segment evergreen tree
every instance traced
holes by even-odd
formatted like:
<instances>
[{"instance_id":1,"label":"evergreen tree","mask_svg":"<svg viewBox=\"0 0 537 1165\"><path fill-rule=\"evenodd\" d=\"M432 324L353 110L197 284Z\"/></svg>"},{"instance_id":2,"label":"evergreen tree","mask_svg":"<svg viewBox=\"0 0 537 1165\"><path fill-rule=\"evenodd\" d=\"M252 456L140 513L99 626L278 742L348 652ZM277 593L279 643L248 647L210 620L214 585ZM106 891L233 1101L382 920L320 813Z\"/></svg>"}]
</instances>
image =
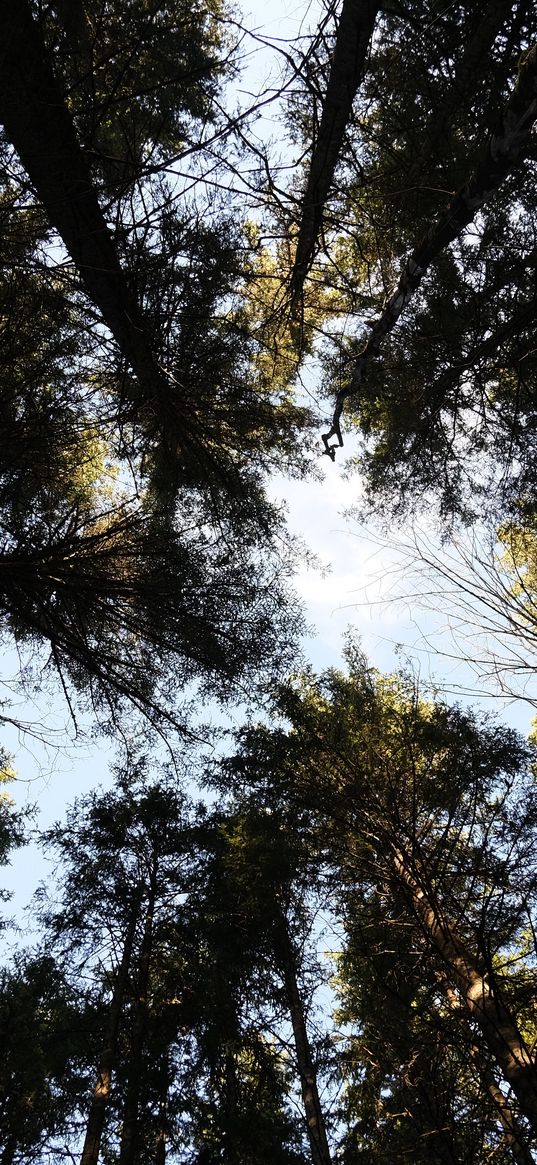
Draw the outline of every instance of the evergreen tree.
<instances>
[{"instance_id":1,"label":"evergreen tree","mask_svg":"<svg viewBox=\"0 0 537 1165\"><path fill-rule=\"evenodd\" d=\"M247 731L237 764L241 777L276 802L303 808L322 837L327 873L337 867L341 890L334 898L350 939L345 966L356 966L354 950L362 961L360 981L349 986L352 997L362 999L354 1048L365 1047L365 1058L351 1074L369 1080L370 1094L386 1111L400 1112L399 1074L407 1060L421 1073L418 1056L428 1063L438 1031L443 1032L447 1057L440 1058L436 1109L426 1088L428 1111L414 1117L410 1099L419 1093L409 1082L409 1125L399 1117L383 1154L405 1153L419 1126L423 1136L442 1133L442 1121L460 1105L468 1105L468 1126L461 1125L459 1149L454 1148L452 1128L441 1152L476 1153L475 1095L484 1106L479 1153L505 1140L527 1157L536 1129L537 1071L532 1050L534 1018L527 990L533 976L530 962L511 954L526 947L528 918L533 910L535 805L527 750L510 730L480 726L468 713L420 701L409 682L379 680L357 655L352 656L349 677L333 672L284 693L280 706L292 729ZM383 1002L393 994L398 1026L390 1022ZM369 996L378 977L380 994L373 1009ZM386 1017L387 1032L378 1027L377 1015ZM393 1125L382 1117L383 1137ZM501 1096L508 1100L500 1112Z\"/></svg>"},{"instance_id":2,"label":"evergreen tree","mask_svg":"<svg viewBox=\"0 0 537 1165\"><path fill-rule=\"evenodd\" d=\"M263 484L266 471L284 456L300 475L307 469L303 446L295 453L296 438L311 419L284 388L254 369L258 345L242 303L252 261L247 236L220 206L208 210L196 187L189 200L157 170L191 133L203 137L203 125L213 117L227 50L220 7L131 4L129 34L124 36L124 12L116 5L54 5L38 12L27 2L3 8L6 55L0 112L18 159L5 141L1 150L2 212L7 242L2 297L6 310L6 342L0 367L3 456L0 489L2 612L6 629L33 646L44 644L69 698L80 692L101 717L129 699L152 718L182 723L169 695L197 677L222 693L241 680L250 683L259 661L289 663L298 610L278 580L288 573L294 553L277 509L268 502Z\"/></svg>"},{"instance_id":3,"label":"evergreen tree","mask_svg":"<svg viewBox=\"0 0 537 1165\"><path fill-rule=\"evenodd\" d=\"M269 1016L281 1014L281 1001L270 985L270 942L257 932L261 903L253 910L255 888L245 886L245 869L236 870L233 822L193 814L182 794L170 783L143 784L145 763L123 776L116 791L77 804L66 823L49 832L46 839L60 860L59 902L48 894L40 910L49 945L59 953L70 979L83 973L88 984L86 1005L94 1014L92 1039L85 1049L85 1075L94 1074L93 1092L78 1093L77 1106L86 1116L82 1162L93 1165L103 1158L128 1163L180 1158L186 1144L195 1162L233 1160L245 1165L258 1165L270 1158L288 1165L297 1165L306 1158L286 1100L292 1073L283 1048L275 1040Z\"/></svg>"},{"instance_id":4,"label":"evergreen tree","mask_svg":"<svg viewBox=\"0 0 537 1165\"><path fill-rule=\"evenodd\" d=\"M529 5L522 3L461 4L446 10L436 3L420 7L392 5L379 18L364 79L348 118L347 140L342 142L334 194L325 215L324 260L311 277L333 281L347 301L341 310L352 313L354 335L342 335L338 324L331 328L336 343L327 346L327 365L336 403L324 450L332 457L343 440L340 423L345 408L363 437L359 465L365 476L372 508L391 514L420 507L424 497L434 496L446 516L473 512L473 497L483 488L500 487L499 508L512 505L512 495L531 487L534 471L532 363L534 311L532 282L534 154L530 131L535 115L535 62ZM306 135L313 134L311 118L302 114ZM308 109L312 99L302 94L300 109ZM307 214L307 193L301 208Z\"/></svg>"},{"instance_id":5,"label":"evergreen tree","mask_svg":"<svg viewBox=\"0 0 537 1165\"><path fill-rule=\"evenodd\" d=\"M230 806L230 812L216 824L213 866L204 871L207 886L202 918L207 910L218 930L214 947L218 960L217 974L223 980L225 1003L220 1009L219 1026L231 1003L231 1028L229 1037L221 1026L218 1038L228 1048L230 1041L240 1043L241 1019L250 1023L242 1037L247 1047L263 1047L263 1024L272 1032L285 1026L290 1029L294 1053L285 1084L300 1094L303 1110L303 1124L313 1165L329 1165L330 1159L325 1116L319 1094L317 1052L312 1040L309 1011L310 984L313 974L306 952L310 948L316 886L314 860L306 853L302 834L293 832L291 821L280 821L278 813L264 812L253 800ZM263 1139L248 1150L253 1160L265 1160L269 1154L283 1153L282 1160L294 1160L292 1144L277 1106L272 1115L272 1129L267 1122ZM236 1138L238 1122L246 1129L253 1116L235 1114L226 1135L238 1160L251 1159ZM216 779L227 785L234 774L232 761ZM277 1060L271 1072L277 1084ZM208 921L202 920L199 929L205 931ZM255 1124L259 1138L259 1115Z\"/></svg>"}]
</instances>

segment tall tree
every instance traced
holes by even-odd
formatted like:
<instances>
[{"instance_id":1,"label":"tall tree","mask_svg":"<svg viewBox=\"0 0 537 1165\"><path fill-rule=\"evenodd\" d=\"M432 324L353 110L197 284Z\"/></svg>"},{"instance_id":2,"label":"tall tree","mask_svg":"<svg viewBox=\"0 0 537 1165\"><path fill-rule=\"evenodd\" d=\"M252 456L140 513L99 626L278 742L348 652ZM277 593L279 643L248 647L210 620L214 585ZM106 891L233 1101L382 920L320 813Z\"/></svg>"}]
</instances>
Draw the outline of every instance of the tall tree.
<instances>
[{"instance_id":1,"label":"tall tree","mask_svg":"<svg viewBox=\"0 0 537 1165\"><path fill-rule=\"evenodd\" d=\"M420 285L432 262L457 238L496 191L501 183L520 159L537 114L537 48L533 47L521 60L517 82L500 120L475 171L445 210L429 228L419 241L406 261L396 287L385 304L381 315L374 325L365 347L356 362L348 386L338 394L331 429L324 437L325 451L334 459L334 448L330 445L331 437L337 437L339 445L343 444L339 422L346 398L359 391L365 367L370 360L379 356L383 340L393 329L411 297Z\"/></svg>"},{"instance_id":2,"label":"tall tree","mask_svg":"<svg viewBox=\"0 0 537 1165\"><path fill-rule=\"evenodd\" d=\"M196 677L222 691L255 671L260 658L289 660L297 609L276 580L288 571L293 553L281 519L265 495L264 474L285 455L300 475L307 470L303 447L297 457L293 446L309 414L254 366L258 344L241 301L252 263L246 234L195 194L188 200L156 171L183 136L215 114L214 98L224 67L220 8L131 4L132 26L125 41L118 6L56 5L39 14L27 3L5 7L4 121L21 159L2 143L2 214L7 240L2 296L6 310L4 359L0 364L0 411L5 422L0 498L2 603L6 629L33 646L44 643L69 699L80 691L100 715L129 699L152 718L182 723L169 695ZM193 38L176 55L186 27ZM118 162L118 189L107 170ZM257 638L251 670L245 658ZM24 169L36 190L33 198Z\"/></svg>"},{"instance_id":3,"label":"tall tree","mask_svg":"<svg viewBox=\"0 0 537 1165\"><path fill-rule=\"evenodd\" d=\"M216 1103L211 1112L212 1142L215 1158L256 1164L269 1159L291 1164L309 1159L300 1127L289 1109L289 1091L301 1094L305 1102L304 1123L312 1161L328 1160L325 1128L317 1091L314 1059L305 1020L306 1005L299 986L302 968L295 946L295 931L303 936L305 927L296 901L299 895L293 874L293 841L263 815L244 805L208 816L204 830L207 858L200 868L191 908L193 930L201 937L205 971L203 981L208 1000L200 1010L200 1049ZM283 1025L291 1027L296 1054L291 1064L285 1037L277 1035ZM199 1163L213 1159L200 1152ZM219 775L227 784L229 771ZM207 1120L210 1107L202 1109ZM296 893L295 909L290 899Z\"/></svg>"},{"instance_id":4,"label":"tall tree","mask_svg":"<svg viewBox=\"0 0 537 1165\"><path fill-rule=\"evenodd\" d=\"M97 1078L89 1104L82 1160L85 1165L96 1165L111 1111L113 1081L119 1070L127 1079L126 1090L119 1107L123 1127L120 1155L125 1160L137 1160L139 1135L141 1075L147 1030L148 990L156 928L166 916L167 901L173 901L183 885L185 802L181 794L163 786L136 789L140 768L115 791L77 804L65 823L48 832L45 842L60 856L63 879L59 906L43 910L49 937L65 950L73 972L72 960L87 963L102 983L98 984L102 1044L97 1059ZM104 955L105 975L97 972Z\"/></svg>"},{"instance_id":5,"label":"tall tree","mask_svg":"<svg viewBox=\"0 0 537 1165\"><path fill-rule=\"evenodd\" d=\"M367 942L370 911L379 929L380 943L366 947L373 968L381 977L383 952L396 938L401 956L392 971L404 982L406 958L417 968L412 992L431 1008L430 1027L434 1032L436 1001L442 999L439 1019L474 1035L461 1044L461 1031L453 1037L456 1047L467 1047L465 1071L471 1077L476 1071L476 1049L490 1122L499 1121L502 1138L507 1115L489 1108L493 1083L509 1088L513 1113L513 1135L528 1147L536 1134L537 1068L526 1036L527 970L522 968L519 980L509 954L523 940L528 912L534 910L532 849L535 812L532 784L527 778L528 753L511 731L482 727L460 710L420 702L409 683L377 680L359 657L352 657L350 677L328 673L321 682L286 692L280 708L292 725L292 731L246 733L241 772L259 786L273 769L273 798L309 807L327 847L325 860L340 863L340 878L345 888L341 912L352 932L363 927ZM333 850L328 839L333 829Z\"/></svg>"},{"instance_id":6,"label":"tall tree","mask_svg":"<svg viewBox=\"0 0 537 1165\"><path fill-rule=\"evenodd\" d=\"M325 203L333 181L335 169L342 150L345 131L350 119L354 100L363 76L365 61L369 49L379 5L373 2L359 4L354 0L343 0L338 20L333 54L318 126L312 133L311 156L302 204L298 238L291 282L291 292L295 304L301 295L305 279L312 261L322 223Z\"/></svg>"},{"instance_id":7,"label":"tall tree","mask_svg":"<svg viewBox=\"0 0 537 1165\"><path fill-rule=\"evenodd\" d=\"M498 489L500 510L531 486L535 455L533 433L534 243L532 217L534 175L535 59L530 7L525 3L484 2L477 5L391 5L380 14L364 77L339 154L337 186L326 221L323 260L315 276L339 289L341 319L331 324L325 346L327 381L336 399L331 428L325 435L325 451L331 458L342 441L341 420L345 408L361 436L360 466L373 510L398 515L434 496L445 516L474 513L472 494ZM308 148L311 123L303 113L293 125ZM301 108L312 105L305 85Z\"/></svg>"}]
</instances>

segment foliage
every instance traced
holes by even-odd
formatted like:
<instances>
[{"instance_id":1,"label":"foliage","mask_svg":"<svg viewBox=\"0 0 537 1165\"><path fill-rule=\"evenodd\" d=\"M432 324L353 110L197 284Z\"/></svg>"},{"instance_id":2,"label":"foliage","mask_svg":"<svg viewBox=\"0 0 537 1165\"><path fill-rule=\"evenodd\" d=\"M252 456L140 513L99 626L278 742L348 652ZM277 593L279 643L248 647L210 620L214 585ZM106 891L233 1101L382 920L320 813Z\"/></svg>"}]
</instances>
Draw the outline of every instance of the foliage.
<instances>
[{"instance_id":1,"label":"foliage","mask_svg":"<svg viewBox=\"0 0 537 1165\"><path fill-rule=\"evenodd\" d=\"M326 272L347 301L350 319L333 328L334 342L326 346L327 385L346 406L362 440L357 464L365 479L370 509L389 519L436 503L446 524L456 516L472 517L477 498L497 489L500 514L533 479L535 462L533 368L535 310L532 277L535 244L533 224L534 150L529 138L522 158L495 184L489 176L489 186L455 231L458 204L486 162L487 142L503 123L500 119L531 45L528 4L460 4L445 10L435 2L425 6L391 6L379 16L364 80L356 98L325 223ZM377 329L389 310L400 273L410 272L409 253L417 254L444 230L447 239L434 255L427 274L410 275L402 315L377 352L374 340L364 375L358 373L375 312ZM300 101L317 120L330 83L312 83L307 75ZM305 144L313 133L311 120L305 119Z\"/></svg>"},{"instance_id":2,"label":"foliage","mask_svg":"<svg viewBox=\"0 0 537 1165\"><path fill-rule=\"evenodd\" d=\"M346 935L339 963L340 1016L346 1047L338 1059L344 1085L345 1160L402 1160L420 1144L427 1155L434 1136L439 1159L486 1160L491 1147L508 1157L511 1133L527 1148L536 1129L536 1114L523 1096L502 1093L505 1066L485 1017L489 990L525 1057L534 1046L535 1014L526 1012L535 975L534 948L527 958L527 921L534 911L534 835L536 820L531 754L509 729L483 724L462 710L422 700L408 678L382 679L352 650L348 676L331 671L316 681L312 676L282 692L278 710L288 720L288 728L244 730L240 755L229 765L256 790L255 797L303 815L332 888L331 907L342 918ZM483 1007L471 1008L471 983L482 983Z\"/></svg>"},{"instance_id":3,"label":"foliage","mask_svg":"<svg viewBox=\"0 0 537 1165\"><path fill-rule=\"evenodd\" d=\"M4 344L0 364L0 408L4 454L0 479L0 569L5 580L0 608L5 632L41 651L39 665L55 669L75 717L77 700L89 705L101 723L114 723L129 700L155 724L185 726L178 704L187 684L221 695L261 680L290 665L301 618L284 580L292 572L295 549L265 491L266 472L283 460L300 476L308 469L301 432L312 424L308 410L294 400L290 390L253 371L259 346L242 302L252 249L230 206L209 205L192 168L193 193L187 196L166 172L169 153L201 150L207 119L217 124L217 92L229 64L225 14L219 5L130 4L127 33L123 6L61 3L34 11L26 2L4 15L10 30L8 72L20 90L16 103L11 82L2 90L3 116L21 160L4 143L1 156L2 216L6 242L1 290ZM31 194L23 167L27 168L38 195Z\"/></svg>"},{"instance_id":4,"label":"foliage","mask_svg":"<svg viewBox=\"0 0 537 1165\"><path fill-rule=\"evenodd\" d=\"M58 868L38 898L44 950L21 956L0 983L2 1165L71 1156L84 1138L83 1165L164 1165L165 1160L217 1165L366 1163L532 1161L537 1131L534 748L508 729L422 694L409 676L380 677L351 645L346 671L283 679L293 666L302 617L287 584L298 551L267 491L268 473L308 474L313 420L299 378L321 351L326 395L337 393L329 456L344 405L359 435L366 494L375 513L400 516L436 500L444 531L492 498L507 588L528 639L535 615L535 148L529 132L537 108L530 3L387 4L327 9L301 55L287 54L295 76L287 115L300 156L286 191L241 118L224 113L223 86L236 70L235 18L219 0L7 1L0 14L4 69L0 81L0 224L4 241L0 277L0 614L5 640L36 655L35 671L54 668L74 718L78 700L114 733L130 704L171 740L175 770L163 772L156 753L130 760L111 791L82 798L43 839ZM205 767L206 804L193 805L177 775L191 783L202 767L184 701L252 699L270 686L269 718L240 728L232 751ZM22 818L0 795L0 863L22 839ZM336 976L322 950L327 926L336 932ZM9 759L0 755L0 785L12 778ZM182 732L183 757L173 747L173 728Z\"/></svg>"}]
</instances>

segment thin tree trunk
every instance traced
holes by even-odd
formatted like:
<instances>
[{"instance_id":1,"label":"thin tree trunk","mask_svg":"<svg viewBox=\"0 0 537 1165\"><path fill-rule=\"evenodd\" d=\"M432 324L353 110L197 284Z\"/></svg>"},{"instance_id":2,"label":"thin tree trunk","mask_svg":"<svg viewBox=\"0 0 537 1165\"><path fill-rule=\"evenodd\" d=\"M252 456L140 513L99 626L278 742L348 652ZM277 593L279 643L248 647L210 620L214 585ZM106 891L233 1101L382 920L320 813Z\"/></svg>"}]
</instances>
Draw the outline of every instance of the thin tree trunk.
<instances>
[{"instance_id":1,"label":"thin tree trunk","mask_svg":"<svg viewBox=\"0 0 537 1165\"><path fill-rule=\"evenodd\" d=\"M133 944L138 914L138 907L132 912L124 942L121 961L117 974L112 996L109 1013L108 1028L100 1060L98 1077L88 1117L84 1144L81 1159L81 1165L97 1165L106 1111L110 1095L112 1075L115 1064L120 1021L130 968Z\"/></svg>"},{"instance_id":2,"label":"thin tree trunk","mask_svg":"<svg viewBox=\"0 0 537 1165\"><path fill-rule=\"evenodd\" d=\"M148 991L153 939L154 912L156 896L157 876L154 870L150 881L143 935L140 950L137 996L130 1049L128 1073L120 1146L119 1165L135 1165L139 1155L139 1104L142 1079L142 1061L147 1023L148 1009Z\"/></svg>"},{"instance_id":3,"label":"thin tree trunk","mask_svg":"<svg viewBox=\"0 0 537 1165\"><path fill-rule=\"evenodd\" d=\"M165 1165L166 1155L166 1147L168 1128L167 1109L169 1081L166 1079L159 1101L158 1112L158 1131L155 1146L155 1165Z\"/></svg>"},{"instance_id":4,"label":"thin tree trunk","mask_svg":"<svg viewBox=\"0 0 537 1165\"><path fill-rule=\"evenodd\" d=\"M483 157L469 181L454 197L446 209L428 229L404 264L397 287L386 303L380 317L375 323L365 346L357 359L349 385L337 394L331 429L323 436L324 452L334 461L336 445L329 443L335 437L339 446L343 445L340 423L346 398L358 393L369 363L379 355L383 341L395 326L406 306L432 263L452 241L457 238L481 208L496 192L501 183L520 159L527 144L530 131L537 117L537 44L521 58L517 82L495 131L489 141Z\"/></svg>"},{"instance_id":5,"label":"thin tree trunk","mask_svg":"<svg viewBox=\"0 0 537 1165\"><path fill-rule=\"evenodd\" d=\"M320 126L313 150L303 202L296 254L291 280L292 300L296 304L301 294L305 278L310 267L322 221L324 207L333 179L334 173L340 154L346 127L352 111L352 105L363 76L364 65L379 7L377 0L343 0L337 31L336 42L323 105Z\"/></svg>"},{"instance_id":6,"label":"thin tree trunk","mask_svg":"<svg viewBox=\"0 0 537 1165\"><path fill-rule=\"evenodd\" d=\"M398 879L408 894L414 911L429 943L441 956L445 963L447 974L460 992L468 1014L478 1025L491 1055L514 1094L535 1135L537 1135L537 1067L518 1029L515 1021L502 999L492 973L481 974L465 945L442 915L432 895L424 890L413 867L412 859L399 847L394 849L394 868Z\"/></svg>"},{"instance_id":7,"label":"thin tree trunk","mask_svg":"<svg viewBox=\"0 0 537 1165\"><path fill-rule=\"evenodd\" d=\"M473 1044L470 1049L470 1055L476 1066L477 1071L496 1109L500 1123L504 1129L505 1137L505 1142L508 1146L515 1162L519 1165L535 1165L535 1160L527 1145L527 1140L518 1122L506 1097L499 1087L489 1066L483 1064L479 1049Z\"/></svg>"},{"instance_id":8,"label":"thin tree trunk","mask_svg":"<svg viewBox=\"0 0 537 1165\"><path fill-rule=\"evenodd\" d=\"M34 19L28 0L1 0L0 9L0 118L44 206L51 223L58 231L81 276L87 291L118 344L124 357L146 389L154 396L165 391L164 379L144 330L144 322L119 261L114 243L99 205L98 198L63 95L50 67L40 28Z\"/></svg>"},{"instance_id":9,"label":"thin tree trunk","mask_svg":"<svg viewBox=\"0 0 537 1165\"><path fill-rule=\"evenodd\" d=\"M505 1142L508 1146L517 1165L535 1165L534 1158L528 1147L527 1140L527 1133L522 1129L507 1098L498 1086L489 1062L485 1060L477 1044L470 1038L467 1044L470 1056L475 1066L477 1076L488 1093L497 1112L498 1118L505 1134ZM459 995L451 985L444 973L443 984L446 998L451 1012L456 1013L466 1009Z\"/></svg>"},{"instance_id":10,"label":"thin tree trunk","mask_svg":"<svg viewBox=\"0 0 537 1165\"><path fill-rule=\"evenodd\" d=\"M231 1165L241 1165L241 1143L237 1144L237 1138L234 1132L240 1119L240 1095L236 1057L232 1048L225 1052L223 1069L224 1089L224 1102L223 1106L225 1125L225 1130L223 1140L223 1152L224 1160ZM236 1037L236 1030L233 1037L235 1043Z\"/></svg>"},{"instance_id":11,"label":"thin tree trunk","mask_svg":"<svg viewBox=\"0 0 537 1165\"><path fill-rule=\"evenodd\" d=\"M332 1165L326 1132L325 1123L318 1091L316 1074L304 1017L304 1012L297 980L297 962L285 915L281 909L276 908L274 942L276 958L284 983L292 1024L302 1094L313 1165Z\"/></svg>"}]
</instances>

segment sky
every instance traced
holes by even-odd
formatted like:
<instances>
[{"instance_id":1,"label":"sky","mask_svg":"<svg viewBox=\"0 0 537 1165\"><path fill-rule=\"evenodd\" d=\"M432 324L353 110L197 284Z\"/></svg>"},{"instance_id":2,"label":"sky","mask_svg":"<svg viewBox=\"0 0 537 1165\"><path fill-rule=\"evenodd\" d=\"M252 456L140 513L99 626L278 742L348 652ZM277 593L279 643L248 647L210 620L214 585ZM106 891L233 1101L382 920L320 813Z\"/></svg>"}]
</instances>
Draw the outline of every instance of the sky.
<instances>
[{"instance_id":1,"label":"sky","mask_svg":"<svg viewBox=\"0 0 537 1165\"><path fill-rule=\"evenodd\" d=\"M453 692L469 690L471 703L498 712L520 731L527 732L535 710L525 702L493 699L472 671L452 657L456 650L448 617L434 596L425 610L426 592L435 588L424 580L410 581L408 553L401 553L401 546L412 541L412 531L400 531L391 538L382 538L374 531L365 532L354 518L345 515L359 497L359 477L345 476L345 456L333 463L321 455L320 433L318 443L319 481L298 482L276 477L269 486L272 496L287 505L290 530L300 536L319 560L319 569L300 567L296 587L305 602L308 622L317 630L305 643L305 654L316 669L340 665L345 633L352 626L372 664L383 672L409 665L426 687ZM6 726L1 744L14 755L18 778L11 791L19 807L38 803L37 825L43 829L60 819L73 799L100 785L111 785L112 744L87 738L65 745L65 727L69 727L67 710L58 697L45 706L40 696L35 708L13 705L10 676L17 671L18 659L8 654L4 664L4 695L10 705L5 712L29 721L47 721L47 744ZM267 4L248 5L242 22L264 37L281 38L282 44L304 32L308 19L315 20L315 7L297 4L284 0L272 0L267 21ZM40 879L49 880L52 871L33 846L16 854L9 869L3 871L3 885L14 892L14 900L3 912L15 915L21 927L26 926L24 910ZM245 41L248 68L236 87L238 100L248 103L256 88L278 87L282 67L280 58ZM278 134L268 112L263 122L255 126L259 136ZM4 946L8 952L15 936L4 935ZM344 452L353 453L354 445L349 435ZM434 540L427 529L421 532L428 545Z\"/></svg>"}]
</instances>

